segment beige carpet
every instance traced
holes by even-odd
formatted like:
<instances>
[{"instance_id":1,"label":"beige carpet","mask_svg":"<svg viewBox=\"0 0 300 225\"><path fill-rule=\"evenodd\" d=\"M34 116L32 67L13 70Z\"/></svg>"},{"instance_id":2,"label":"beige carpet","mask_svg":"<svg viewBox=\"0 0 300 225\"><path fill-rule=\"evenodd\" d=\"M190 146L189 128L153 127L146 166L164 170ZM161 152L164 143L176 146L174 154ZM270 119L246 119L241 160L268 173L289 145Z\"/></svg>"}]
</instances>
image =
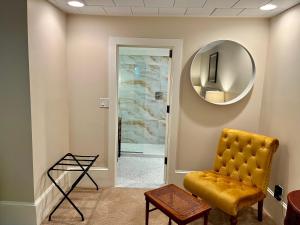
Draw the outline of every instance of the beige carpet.
<instances>
[{"instance_id":1,"label":"beige carpet","mask_svg":"<svg viewBox=\"0 0 300 225\"><path fill-rule=\"evenodd\" d=\"M47 218L42 224L45 225L144 225L145 206L144 195L145 189L121 188L107 188L99 191L88 189L78 189L71 194L71 198L83 213L85 217L85 221L81 222L79 215L66 200L54 214L50 223ZM276 225L272 220L265 215L262 223L257 221L256 216L256 211L252 208L248 208L240 212L238 225ZM218 210L214 209L210 212L209 219L209 225L229 225L228 216L227 216ZM150 213L150 221L149 225L167 225L168 218L159 211L157 210ZM202 219L201 219L189 224L194 225L202 225L203 223Z\"/></svg>"}]
</instances>

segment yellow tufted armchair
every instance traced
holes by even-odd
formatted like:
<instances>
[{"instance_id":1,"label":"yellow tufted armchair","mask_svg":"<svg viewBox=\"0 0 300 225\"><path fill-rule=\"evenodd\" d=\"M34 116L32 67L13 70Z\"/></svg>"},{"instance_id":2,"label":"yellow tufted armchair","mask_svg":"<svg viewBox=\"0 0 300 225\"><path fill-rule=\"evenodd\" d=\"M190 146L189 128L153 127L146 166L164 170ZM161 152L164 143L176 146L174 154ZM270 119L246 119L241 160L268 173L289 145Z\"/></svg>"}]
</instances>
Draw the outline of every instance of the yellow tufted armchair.
<instances>
[{"instance_id":1,"label":"yellow tufted armchair","mask_svg":"<svg viewBox=\"0 0 300 225\"><path fill-rule=\"evenodd\" d=\"M199 197L205 200L213 206L218 208L230 215L231 225L236 225L238 212L242 208L253 205L258 202L258 220L262 221L263 200L266 196L267 186L268 186L272 157L279 144L278 140L273 138L243 131L225 128L220 138L216 157L213 170L205 171L197 171L188 173L184 179L184 187L194 195Z\"/></svg>"}]
</instances>

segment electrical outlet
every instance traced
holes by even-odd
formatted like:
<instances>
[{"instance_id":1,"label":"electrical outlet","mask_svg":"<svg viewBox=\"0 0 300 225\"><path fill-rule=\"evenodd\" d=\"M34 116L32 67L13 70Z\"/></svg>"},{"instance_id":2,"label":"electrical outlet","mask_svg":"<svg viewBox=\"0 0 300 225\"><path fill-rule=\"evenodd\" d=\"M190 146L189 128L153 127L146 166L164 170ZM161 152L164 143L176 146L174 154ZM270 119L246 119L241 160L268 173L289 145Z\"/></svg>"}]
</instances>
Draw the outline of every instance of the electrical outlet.
<instances>
[{"instance_id":1,"label":"electrical outlet","mask_svg":"<svg viewBox=\"0 0 300 225\"><path fill-rule=\"evenodd\" d=\"M279 201L280 201L283 199L281 198L283 193L283 188L279 185L275 185L274 192L274 197Z\"/></svg>"},{"instance_id":2,"label":"electrical outlet","mask_svg":"<svg viewBox=\"0 0 300 225\"><path fill-rule=\"evenodd\" d=\"M109 98L100 98L99 104L100 102L99 107L102 108L109 108Z\"/></svg>"}]
</instances>

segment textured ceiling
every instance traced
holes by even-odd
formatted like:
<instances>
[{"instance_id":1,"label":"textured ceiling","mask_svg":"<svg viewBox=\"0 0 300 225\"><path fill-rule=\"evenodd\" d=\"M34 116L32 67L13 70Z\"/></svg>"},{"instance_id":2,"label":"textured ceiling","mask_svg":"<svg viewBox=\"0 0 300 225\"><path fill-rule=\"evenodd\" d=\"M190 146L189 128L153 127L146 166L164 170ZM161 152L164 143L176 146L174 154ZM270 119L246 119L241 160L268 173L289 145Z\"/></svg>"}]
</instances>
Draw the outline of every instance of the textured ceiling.
<instances>
[{"instance_id":1,"label":"textured ceiling","mask_svg":"<svg viewBox=\"0 0 300 225\"><path fill-rule=\"evenodd\" d=\"M165 16L194 17L208 17L206 16L215 17L271 17L278 14L287 9L299 3L300 3L300 0L81 0L87 5L82 8L74 8L67 5L68 0L48 0L52 3L67 13L97 15L118 16ZM268 3L271 3L277 5L277 9L270 11L263 11L259 10L259 7Z\"/></svg>"}]
</instances>

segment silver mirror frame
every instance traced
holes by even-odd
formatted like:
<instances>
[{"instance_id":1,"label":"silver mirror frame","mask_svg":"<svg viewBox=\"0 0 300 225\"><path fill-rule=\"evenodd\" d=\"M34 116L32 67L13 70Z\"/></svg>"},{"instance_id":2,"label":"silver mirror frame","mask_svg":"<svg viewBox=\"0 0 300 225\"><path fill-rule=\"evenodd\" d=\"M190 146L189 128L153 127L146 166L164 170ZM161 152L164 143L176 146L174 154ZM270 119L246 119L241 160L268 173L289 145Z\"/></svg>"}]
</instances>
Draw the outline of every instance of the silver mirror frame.
<instances>
[{"instance_id":1,"label":"silver mirror frame","mask_svg":"<svg viewBox=\"0 0 300 225\"><path fill-rule=\"evenodd\" d=\"M230 40L218 40L209 43L203 47L198 50L194 55L190 68L190 81L193 89L199 97L200 97L205 101L211 104L216 105L228 105L233 104L239 101L249 94L254 85L255 80L256 76L256 68L254 60L251 54L248 50L248 49L238 42ZM222 103L216 103L208 101L202 96L200 95L194 87L192 82L191 69L192 66L194 62L197 57L197 55L202 53L201 50L202 50L207 46L215 42L219 42L221 41L227 41L232 42L239 45L240 46L247 52L250 58L252 66L252 78L249 82L247 86L241 94L235 98L226 102Z\"/></svg>"}]
</instances>

